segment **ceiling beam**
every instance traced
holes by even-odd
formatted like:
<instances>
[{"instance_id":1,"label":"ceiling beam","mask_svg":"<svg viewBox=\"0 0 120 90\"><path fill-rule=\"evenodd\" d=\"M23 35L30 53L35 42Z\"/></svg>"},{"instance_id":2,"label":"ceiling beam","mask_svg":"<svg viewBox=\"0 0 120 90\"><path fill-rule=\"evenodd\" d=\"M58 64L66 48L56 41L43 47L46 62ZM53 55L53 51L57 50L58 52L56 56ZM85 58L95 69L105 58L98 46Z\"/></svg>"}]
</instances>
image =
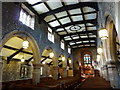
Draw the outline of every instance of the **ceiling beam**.
<instances>
[{"instance_id":1,"label":"ceiling beam","mask_svg":"<svg viewBox=\"0 0 120 90\"><path fill-rule=\"evenodd\" d=\"M71 17L69 12L67 12L69 11L65 9L65 11L66 11L71 22L72 24L73 22L73 21ZM61 0L61 2L63 6L64 8L65 6L65 4L63 0ZM69 32L64 28L67 32L68 35L69 33ZM74 41L72 37L70 36L73 41ZM63 37L62 39L64 39ZM74 43L76 43L75 41ZM59 19L58 18L58 20L59 20ZM80 36L79 37L80 39Z\"/></svg>"},{"instance_id":2,"label":"ceiling beam","mask_svg":"<svg viewBox=\"0 0 120 90\"><path fill-rule=\"evenodd\" d=\"M67 35L68 34L67 30L64 28L61 22L57 19L56 15L53 14L53 15L57 20L59 23L61 27L63 27L64 31L66 31ZM51 11L51 9L47 3L45 2L44 1L45 6ZM55 31L53 27L52 26L53 33ZM64 40L64 39L63 38L63 40Z\"/></svg>"},{"instance_id":3,"label":"ceiling beam","mask_svg":"<svg viewBox=\"0 0 120 90\"><path fill-rule=\"evenodd\" d=\"M83 43L79 44L69 45L72 47L82 45L93 44L97 44L94 42L88 42L90 43L86 42L88 43Z\"/></svg>"},{"instance_id":4,"label":"ceiling beam","mask_svg":"<svg viewBox=\"0 0 120 90\"><path fill-rule=\"evenodd\" d=\"M51 10L48 12L41 14L40 15L41 18L40 19L42 20L47 16L57 13L67 10L70 10L79 8L86 7L86 6L89 7L94 8L97 12L98 10L98 4L95 2L88 2L90 3L86 2L82 2L75 4L71 5L67 5L63 7L58 8L53 10Z\"/></svg>"},{"instance_id":5,"label":"ceiling beam","mask_svg":"<svg viewBox=\"0 0 120 90\"><path fill-rule=\"evenodd\" d=\"M46 63L49 65L53 65L52 62L54 61L49 62L51 63Z\"/></svg>"},{"instance_id":6,"label":"ceiling beam","mask_svg":"<svg viewBox=\"0 0 120 90\"><path fill-rule=\"evenodd\" d=\"M80 8L81 12L82 12L82 16L84 21L86 20L84 14L83 8ZM84 25L85 25L85 30L88 31L87 28L86 22ZM90 34L86 33L88 37L89 38L89 35ZM90 43L90 39L89 39L89 43ZM97 21L97 20L96 19L96 21ZM90 46L91 46L92 45L90 45Z\"/></svg>"},{"instance_id":7,"label":"ceiling beam","mask_svg":"<svg viewBox=\"0 0 120 90\"><path fill-rule=\"evenodd\" d=\"M83 21L85 20L81 21L77 21L72 23L71 22L63 25L61 26L62 25L58 26L52 28L55 30L57 30L57 29L69 26L79 24L91 23L95 25L97 24L97 20L95 19L90 19L92 20L87 20Z\"/></svg>"},{"instance_id":8,"label":"ceiling beam","mask_svg":"<svg viewBox=\"0 0 120 90\"><path fill-rule=\"evenodd\" d=\"M21 59L13 58L12 59L12 60L19 61L21 61Z\"/></svg>"},{"instance_id":9,"label":"ceiling beam","mask_svg":"<svg viewBox=\"0 0 120 90\"><path fill-rule=\"evenodd\" d=\"M74 39L75 42L84 41L88 41L90 39L91 40L95 40L96 42L96 38L81 38L77 39ZM73 41L74 40L67 40L66 43L69 43Z\"/></svg>"},{"instance_id":10,"label":"ceiling beam","mask_svg":"<svg viewBox=\"0 0 120 90\"><path fill-rule=\"evenodd\" d=\"M77 35L89 33L93 33L93 35L97 35L97 30L93 30L91 31L84 31L75 33L71 33L64 35L60 35L61 38L63 38L67 36Z\"/></svg>"},{"instance_id":11,"label":"ceiling beam","mask_svg":"<svg viewBox=\"0 0 120 90\"><path fill-rule=\"evenodd\" d=\"M82 46L84 47L80 47L72 48L73 49L84 48L96 48L96 46Z\"/></svg>"},{"instance_id":12,"label":"ceiling beam","mask_svg":"<svg viewBox=\"0 0 120 90\"><path fill-rule=\"evenodd\" d=\"M19 49L11 47L11 46L4 45L3 48L6 48L12 50L16 50L14 51L18 50L19 50ZM33 55L33 53L25 51L21 50L23 51L19 51L22 52L26 54Z\"/></svg>"},{"instance_id":13,"label":"ceiling beam","mask_svg":"<svg viewBox=\"0 0 120 90\"><path fill-rule=\"evenodd\" d=\"M48 56L42 56L42 58L46 58L47 57L49 59L53 59Z\"/></svg>"},{"instance_id":14,"label":"ceiling beam","mask_svg":"<svg viewBox=\"0 0 120 90\"><path fill-rule=\"evenodd\" d=\"M85 12L84 14L88 14L97 13L97 11L94 11L90 12ZM69 16L77 16L82 15L82 13L78 14L73 14ZM68 16L64 16L57 19L61 19L68 17ZM54 19L48 22L46 23L49 23L55 21L56 19Z\"/></svg>"},{"instance_id":15,"label":"ceiling beam","mask_svg":"<svg viewBox=\"0 0 120 90\"><path fill-rule=\"evenodd\" d=\"M32 4L30 5L33 6L34 6L42 3L46 1L49 1L47 0L40 0L42 1Z\"/></svg>"},{"instance_id":16,"label":"ceiling beam","mask_svg":"<svg viewBox=\"0 0 120 90\"><path fill-rule=\"evenodd\" d=\"M35 14L38 16L40 15L37 13L38 12L33 9L35 8L32 8L31 4L30 4L27 2L23 2L24 5L28 8Z\"/></svg>"},{"instance_id":17,"label":"ceiling beam","mask_svg":"<svg viewBox=\"0 0 120 90\"><path fill-rule=\"evenodd\" d=\"M41 59L41 63L47 59L49 57L45 57L42 61Z\"/></svg>"},{"instance_id":18,"label":"ceiling beam","mask_svg":"<svg viewBox=\"0 0 120 90\"><path fill-rule=\"evenodd\" d=\"M27 60L24 61L29 62L34 58L32 57Z\"/></svg>"},{"instance_id":19,"label":"ceiling beam","mask_svg":"<svg viewBox=\"0 0 120 90\"><path fill-rule=\"evenodd\" d=\"M23 50L23 48L20 49L8 57L7 58L7 64L9 64L9 63L12 58Z\"/></svg>"},{"instance_id":20,"label":"ceiling beam","mask_svg":"<svg viewBox=\"0 0 120 90\"><path fill-rule=\"evenodd\" d=\"M41 63L47 59L53 59L48 56L43 56L41 57L45 59L41 60Z\"/></svg>"}]
</instances>

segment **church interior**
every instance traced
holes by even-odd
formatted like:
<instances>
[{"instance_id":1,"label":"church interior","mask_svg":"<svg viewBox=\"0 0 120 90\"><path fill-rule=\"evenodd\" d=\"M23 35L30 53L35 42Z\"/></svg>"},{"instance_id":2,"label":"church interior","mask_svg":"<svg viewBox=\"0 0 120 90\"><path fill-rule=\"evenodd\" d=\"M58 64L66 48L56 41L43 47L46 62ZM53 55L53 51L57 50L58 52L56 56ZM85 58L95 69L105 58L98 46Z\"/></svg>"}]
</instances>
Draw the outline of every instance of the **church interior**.
<instances>
[{"instance_id":1,"label":"church interior","mask_svg":"<svg viewBox=\"0 0 120 90\"><path fill-rule=\"evenodd\" d=\"M8 0L0 2L0 20L1 24L0 41L0 87L1 90L28 90L26 89L35 90L86 90L90 89L109 90L120 90L120 29L120 2L116 0L27 0L13 1L9 2Z\"/></svg>"}]
</instances>

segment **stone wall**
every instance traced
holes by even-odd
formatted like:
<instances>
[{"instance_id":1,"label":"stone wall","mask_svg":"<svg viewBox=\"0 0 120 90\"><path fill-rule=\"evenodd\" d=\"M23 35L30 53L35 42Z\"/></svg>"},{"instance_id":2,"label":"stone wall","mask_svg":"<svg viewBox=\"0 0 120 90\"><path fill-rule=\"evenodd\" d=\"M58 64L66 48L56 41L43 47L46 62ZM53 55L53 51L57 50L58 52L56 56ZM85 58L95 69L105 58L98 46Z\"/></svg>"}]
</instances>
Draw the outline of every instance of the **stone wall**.
<instances>
[{"instance_id":1,"label":"stone wall","mask_svg":"<svg viewBox=\"0 0 120 90\"><path fill-rule=\"evenodd\" d=\"M111 87L116 88L120 88L120 75L118 75L119 66L117 66L117 63L114 63L119 61L115 58L117 57L116 54L115 41L116 43L115 39L116 37L114 36L114 32L116 31L113 31L116 30L119 37L120 36L118 32L119 32L118 23L117 21L118 19L119 8L117 7L118 3L116 2L99 2L99 7L100 9L99 14L99 18L98 20L99 24L102 23L103 27L107 28L109 35L107 41L106 39L107 43L105 42L103 42L104 48L105 49L107 49L104 52L104 54L107 53L107 56L105 57L106 59L105 61L107 68L106 67L103 69L101 69L102 72L106 72L102 74L104 75L103 76L105 79L110 81ZM112 28L112 24L114 26L115 24L115 29L114 29ZM111 22L112 20L113 22L113 23ZM118 8L118 12L117 10ZM107 17L108 16L110 17Z\"/></svg>"},{"instance_id":2,"label":"stone wall","mask_svg":"<svg viewBox=\"0 0 120 90\"><path fill-rule=\"evenodd\" d=\"M42 55L42 53L46 47L50 47L55 51L57 56L57 60L55 61L57 61L60 54L64 54L67 59L70 56L73 61L73 56L69 54L68 55L67 46L66 44L65 50L62 50L60 47L60 38L55 32L55 43L50 42L47 37L48 33L47 35L48 28L45 22L43 21L42 20L40 24L38 21L40 20L38 20L38 16L35 16L36 21L35 22L35 29L33 30L20 22L19 20L19 16L21 8L20 5L21 7L20 3L8 2L3 2L2 5L2 39L5 38L6 35L11 32L15 30L19 31L23 31L28 33L34 38L38 45L40 50L40 55ZM5 74L5 77L3 73L3 79L8 80L14 80L19 79L19 74L18 76L17 70L13 69L16 68L20 69L19 68L19 64L16 62L10 62L12 63L10 64L5 67L7 67L12 68L8 71L7 69L4 69L4 74L5 73L9 72L10 78L11 79L5 79L6 75ZM13 64L13 66L12 66L11 64ZM15 65L16 63L16 66L14 66Z\"/></svg>"}]
</instances>

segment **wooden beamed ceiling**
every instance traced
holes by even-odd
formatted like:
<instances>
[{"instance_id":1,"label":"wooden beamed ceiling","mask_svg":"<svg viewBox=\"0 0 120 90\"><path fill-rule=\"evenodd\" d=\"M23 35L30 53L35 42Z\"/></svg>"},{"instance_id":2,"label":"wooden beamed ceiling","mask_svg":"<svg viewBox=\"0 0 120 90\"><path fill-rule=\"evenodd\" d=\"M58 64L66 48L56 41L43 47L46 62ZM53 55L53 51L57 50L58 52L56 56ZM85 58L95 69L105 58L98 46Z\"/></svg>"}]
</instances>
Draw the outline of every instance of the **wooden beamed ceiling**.
<instances>
[{"instance_id":1,"label":"wooden beamed ceiling","mask_svg":"<svg viewBox=\"0 0 120 90\"><path fill-rule=\"evenodd\" d=\"M63 25L61 26L52 27L53 30L56 30L60 28L64 28L69 26L79 24L92 23L94 25L98 24L97 23L96 19L92 19L90 20L86 20L73 22L71 24L71 22Z\"/></svg>"},{"instance_id":2,"label":"wooden beamed ceiling","mask_svg":"<svg viewBox=\"0 0 120 90\"><path fill-rule=\"evenodd\" d=\"M57 13L67 10L70 10L78 8L87 7L85 6L90 7L91 7L95 9L97 12L98 10L98 5L96 3L92 2L86 3L88 2L81 2L73 5L72 3L72 5L68 5L55 9L48 12L44 13L40 15L41 19L43 19L47 16ZM35 5L30 5L33 6Z\"/></svg>"},{"instance_id":3,"label":"wooden beamed ceiling","mask_svg":"<svg viewBox=\"0 0 120 90\"><path fill-rule=\"evenodd\" d=\"M53 3L53 5L48 2L52 0L46 0L42 2L41 1L35 2L37 3L29 4L32 2L25 3L26 6L31 10L35 12L35 14L37 13L40 23L43 20L47 23L48 27L49 27L60 36L60 39L65 41L67 45L68 44L72 49L75 45L77 49L79 45L80 44L76 43L81 41L80 45L83 45L83 47L89 47L90 45L92 48L94 43L96 48L97 38L97 19L98 13L97 13L99 10L97 2L74 2L73 0L73 3L66 2L63 0L58 0L58 2ZM39 13L39 10L43 10L41 9L43 8L47 8L48 11L44 11ZM45 18L50 17L54 19L49 20ZM39 9L35 7L38 5L39 5ZM76 30L71 30L70 26L71 27ZM71 45L71 42L74 42L74 45ZM89 41L86 43L84 43L84 41ZM91 42L91 40L95 41L96 42ZM68 38L66 40L66 37L70 37ZM56 4L55 6L54 8L54 4ZM79 28L80 26L80 29L76 29ZM56 6L59 5L61 6ZM76 1L78 0L74 0ZM74 38L73 36L74 34ZM84 39L83 37L84 35ZM43 6L44 4L44 7ZM68 27L70 28L67 28ZM63 30L60 30L61 29ZM89 46L88 45L89 43Z\"/></svg>"},{"instance_id":4,"label":"wooden beamed ceiling","mask_svg":"<svg viewBox=\"0 0 120 90\"><path fill-rule=\"evenodd\" d=\"M95 30L91 30L93 31L89 31L77 32L77 34L82 35L80 34L92 33L94 35L98 34L97 33L97 31ZM76 33L69 33L71 34L61 35L61 39L64 37L69 36L76 35Z\"/></svg>"},{"instance_id":5,"label":"wooden beamed ceiling","mask_svg":"<svg viewBox=\"0 0 120 90\"><path fill-rule=\"evenodd\" d=\"M95 40L96 42L96 38L82 38L80 39L75 39L74 41L76 42L82 41L86 41L90 39L91 40ZM70 42L74 42L72 41L74 40L68 40L65 42L69 43Z\"/></svg>"}]
</instances>

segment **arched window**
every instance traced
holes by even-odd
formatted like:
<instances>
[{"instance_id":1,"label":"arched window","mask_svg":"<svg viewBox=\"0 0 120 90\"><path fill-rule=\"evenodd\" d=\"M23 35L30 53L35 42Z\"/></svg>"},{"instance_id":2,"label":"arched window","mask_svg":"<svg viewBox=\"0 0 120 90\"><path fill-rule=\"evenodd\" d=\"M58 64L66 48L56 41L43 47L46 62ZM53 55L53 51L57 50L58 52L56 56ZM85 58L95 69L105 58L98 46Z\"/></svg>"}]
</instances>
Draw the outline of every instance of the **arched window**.
<instances>
[{"instance_id":1,"label":"arched window","mask_svg":"<svg viewBox=\"0 0 120 90\"><path fill-rule=\"evenodd\" d=\"M91 64L91 59L89 54L85 54L84 57L84 64Z\"/></svg>"}]
</instances>

